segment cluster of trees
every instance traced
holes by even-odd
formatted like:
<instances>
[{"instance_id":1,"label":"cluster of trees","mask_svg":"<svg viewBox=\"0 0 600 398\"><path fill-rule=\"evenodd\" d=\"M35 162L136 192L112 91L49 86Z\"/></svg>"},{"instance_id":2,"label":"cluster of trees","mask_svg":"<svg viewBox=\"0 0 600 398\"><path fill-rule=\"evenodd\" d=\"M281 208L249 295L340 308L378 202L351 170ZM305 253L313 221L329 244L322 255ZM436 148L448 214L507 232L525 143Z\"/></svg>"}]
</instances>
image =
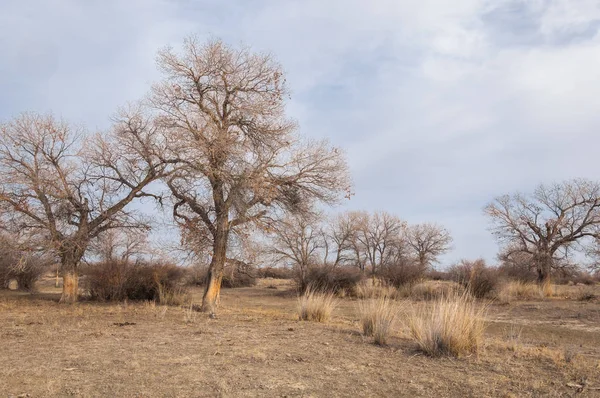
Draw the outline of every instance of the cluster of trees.
<instances>
[{"instance_id":1,"label":"cluster of trees","mask_svg":"<svg viewBox=\"0 0 600 398\"><path fill-rule=\"evenodd\" d=\"M385 268L404 266L409 263L418 267L422 274L430 268L440 256L450 250L452 241L450 233L440 225L430 223L409 225L396 216L383 212L350 211L338 214L330 218L299 216L289 217L274 224L270 233L266 253L271 254L271 262L293 267L299 272L301 281L305 280L308 271L312 268L321 266L336 267L355 267L374 276Z\"/></svg>"},{"instance_id":2,"label":"cluster of trees","mask_svg":"<svg viewBox=\"0 0 600 398\"><path fill-rule=\"evenodd\" d=\"M270 56L227 46L219 40L201 44L193 37L185 40L181 54L167 48L158 54L158 64L164 75L143 102L119 111L109 131L92 134L48 115L25 114L0 126L0 212L2 228L34 250L50 253L59 260L63 279L62 302L77 301L78 267L93 241L114 229L149 229L149 221L131 206L132 202L149 198L161 204L169 204L186 242L209 248L211 260L203 305L204 310L213 312L219 292L229 242L288 213L308 213L319 203L333 203L350 193L351 186L343 154L325 141L309 141L298 135L295 122L285 116L285 100L288 94L282 69Z\"/></svg>"}]
</instances>

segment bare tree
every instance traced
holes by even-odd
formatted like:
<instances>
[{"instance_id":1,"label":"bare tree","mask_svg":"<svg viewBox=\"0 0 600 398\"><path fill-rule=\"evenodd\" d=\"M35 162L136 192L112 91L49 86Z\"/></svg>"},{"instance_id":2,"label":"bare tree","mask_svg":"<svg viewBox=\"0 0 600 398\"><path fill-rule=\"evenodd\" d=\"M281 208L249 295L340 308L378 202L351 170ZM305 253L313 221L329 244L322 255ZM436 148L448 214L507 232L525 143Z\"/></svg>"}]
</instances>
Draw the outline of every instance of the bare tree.
<instances>
[{"instance_id":1,"label":"bare tree","mask_svg":"<svg viewBox=\"0 0 600 398\"><path fill-rule=\"evenodd\" d=\"M362 219L361 227L356 235L357 242L356 247L361 248L364 252L364 256L371 267L373 277L382 266L392 263L402 256L403 246L403 234L407 224L397 217L386 212L376 212Z\"/></svg>"},{"instance_id":2,"label":"bare tree","mask_svg":"<svg viewBox=\"0 0 600 398\"><path fill-rule=\"evenodd\" d=\"M291 267L296 270L300 283L300 287L301 291L305 291L308 271L313 267L323 263L323 252L325 248L325 242L320 228L312 217L308 217L304 215L299 216L290 216L276 223L272 233L273 239L269 251L274 257L275 262Z\"/></svg>"},{"instance_id":3,"label":"bare tree","mask_svg":"<svg viewBox=\"0 0 600 398\"><path fill-rule=\"evenodd\" d=\"M3 177L0 183L0 208L10 227L35 237L60 259L63 282L62 302L73 302L77 300L78 284L77 268L92 239L113 228L135 228L145 225L137 214L125 208L134 199L150 195L144 189L152 182L163 176L167 164L149 146L157 132L155 126L134 112L115 121L115 129L108 135L98 134L90 138L85 137L84 132L52 117L34 114L26 114L0 126L0 172Z\"/></svg>"},{"instance_id":4,"label":"bare tree","mask_svg":"<svg viewBox=\"0 0 600 398\"><path fill-rule=\"evenodd\" d=\"M539 283L549 280L552 270L564 265L572 252L581 249L586 240L600 238L600 184L588 180L576 179L548 186L540 185L532 195L527 196L520 194L508 195L497 198L485 208L485 212L491 219L493 232L504 247L504 254L508 256L525 253L531 256L531 262L536 269Z\"/></svg>"},{"instance_id":5,"label":"bare tree","mask_svg":"<svg viewBox=\"0 0 600 398\"><path fill-rule=\"evenodd\" d=\"M285 98L288 94L281 67L267 55L253 53L247 48L238 49L229 47L220 41L211 41L202 45L193 37L185 40L182 55L169 49L159 52L158 63L165 79L153 87L150 103L167 132L165 138L170 151L181 159L181 167L167 181L174 200L174 217L182 227L204 224L202 231L212 244L208 280L203 299L203 310L212 313L219 294L230 234L264 222L282 212L306 213L316 201L335 203L344 191L349 194L350 186L346 164L341 153L324 142L303 141L295 134L296 124L285 116Z\"/></svg>"},{"instance_id":6,"label":"bare tree","mask_svg":"<svg viewBox=\"0 0 600 398\"><path fill-rule=\"evenodd\" d=\"M326 226L323 229L324 257L324 261L329 263L334 267L354 262L356 263L355 258L354 243L358 228L357 219L352 212L345 212L334 216L329 219Z\"/></svg>"},{"instance_id":7,"label":"bare tree","mask_svg":"<svg viewBox=\"0 0 600 398\"><path fill-rule=\"evenodd\" d=\"M98 235L95 239L90 242L89 249L90 253L98 257L103 261L109 261L118 260L128 262L133 258L138 258L141 256L151 254L152 250L149 245L148 240L149 228L121 229L114 228L106 231Z\"/></svg>"},{"instance_id":8,"label":"bare tree","mask_svg":"<svg viewBox=\"0 0 600 398\"><path fill-rule=\"evenodd\" d=\"M439 225L430 223L423 223L409 226L406 230L406 243L413 253L419 264L421 271L424 271L438 261L439 256L449 251L451 247L452 239L450 233L446 229Z\"/></svg>"}]
</instances>

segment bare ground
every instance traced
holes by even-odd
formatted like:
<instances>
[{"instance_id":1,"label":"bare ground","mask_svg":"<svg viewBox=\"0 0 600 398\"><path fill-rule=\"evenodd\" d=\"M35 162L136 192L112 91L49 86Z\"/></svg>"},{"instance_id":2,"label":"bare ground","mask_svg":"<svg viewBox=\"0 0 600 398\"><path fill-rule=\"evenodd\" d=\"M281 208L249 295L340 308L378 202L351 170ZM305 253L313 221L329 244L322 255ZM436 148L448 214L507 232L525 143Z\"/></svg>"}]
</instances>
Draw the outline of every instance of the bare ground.
<instances>
[{"instance_id":1,"label":"bare ground","mask_svg":"<svg viewBox=\"0 0 600 398\"><path fill-rule=\"evenodd\" d=\"M426 357L418 352L402 324L388 346L380 348L359 334L355 300L343 299L329 324L296 321L295 296L281 284L275 289L266 287L273 282L256 287L223 291L220 314L216 320L182 307L163 307L147 303L107 304L84 302L74 305L61 305L56 302L59 293L48 287L36 295L0 291L0 396L60 397L64 396L91 397L242 397L246 396L291 397L401 396L412 397L525 397L600 396L600 303L558 299L490 306L485 350L478 356L456 359ZM405 307L424 304L405 302ZM194 298L198 300L201 292L195 291Z\"/></svg>"}]
</instances>

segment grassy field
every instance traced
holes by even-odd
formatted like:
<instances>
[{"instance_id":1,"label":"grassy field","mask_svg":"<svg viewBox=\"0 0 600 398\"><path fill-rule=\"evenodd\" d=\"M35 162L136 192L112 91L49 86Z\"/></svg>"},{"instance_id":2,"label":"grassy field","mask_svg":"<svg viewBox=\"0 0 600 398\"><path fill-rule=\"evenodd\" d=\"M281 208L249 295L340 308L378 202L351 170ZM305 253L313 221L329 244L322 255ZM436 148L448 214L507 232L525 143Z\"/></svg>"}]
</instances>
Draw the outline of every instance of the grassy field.
<instances>
[{"instance_id":1,"label":"grassy field","mask_svg":"<svg viewBox=\"0 0 600 398\"><path fill-rule=\"evenodd\" d=\"M107 304L84 302L73 305L57 304L59 293L47 279L35 295L8 291L0 291L0 396L43 397L201 397L205 396L334 397L338 396L507 397L600 396L600 304L598 300L584 301L561 297L489 305L484 348L479 354L458 358L431 358L419 352L410 336L403 314L416 306L429 306L429 302L401 300L399 322L386 346L378 346L361 334L357 313L358 300L341 298L329 323L298 322L295 291L284 281L263 281L256 287L222 291L220 316L213 320L186 307L166 307L148 303ZM200 301L201 290L193 290L194 300Z\"/></svg>"}]
</instances>

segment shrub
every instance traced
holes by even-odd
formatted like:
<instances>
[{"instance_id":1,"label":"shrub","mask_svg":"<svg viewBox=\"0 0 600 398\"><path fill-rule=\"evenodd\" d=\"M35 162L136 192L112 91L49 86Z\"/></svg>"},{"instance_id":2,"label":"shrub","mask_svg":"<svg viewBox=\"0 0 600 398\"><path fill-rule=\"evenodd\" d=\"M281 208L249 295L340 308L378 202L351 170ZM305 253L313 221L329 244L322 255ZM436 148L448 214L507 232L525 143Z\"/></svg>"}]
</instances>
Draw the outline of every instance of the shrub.
<instances>
[{"instance_id":1,"label":"shrub","mask_svg":"<svg viewBox=\"0 0 600 398\"><path fill-rule=\"evenodd\" d=\"M224 273L221 286L225 288L235 288L255 286L257 282L256 281L256 277L250 273L240 271L235 268L231 270L226 270Z\"/></svg>"},{"instance_id":2,"label":"shrub","mask_svg":"<svg viewBox=\"0 0 600 398\"><path fill-rule=\"evenodd\" d=\"M298 286L302 292L302 286L310 287L311 290L326 292L340 293L342 291L353 291L358 283L365 278L357 268L340 267L320 266L309 269L303 282L297 277Z\"/></svg>"},{"instance_id":3,"label":"shrub","mask_svg":"<svg viewBox=\"0 0 600 398\"><path fill-rule=\"evenodd\" d=\"M486 266L484 259L479 259L474 261L461 260L461 262L451 267L449 273L454 281L462 285L476 298L483 298L492 292L498 286L498 273L496 269Z\"/></svg>"},{"instance_id":4,"label":"shrub","mask_svg":"<svg viewBox=\"0 0 600 398\"><path fill-rule=\"evenodd\" d=\"M326 293L315 291L309 288L298 299L298 313L300 321L301 320L323 322L327 322L331 317L332 312L337 303L333 293Z\"/></svg>"},{"instance_id":5,"label":"shrub","mask_svg":"<svg viewBox=\"0 0 600 398\"><path fill-rule=\"evenodd\" d=\"M256 268L256 277L259 278L287 279L294 279L294 274L293 270L289 268L275 267L265 267L261 268Z\"/></svg>"},{"instance_id":6,"label":"shrub","mask_svg":"<svg viewBox=\"0 0 600 398\"><path fill-rule=\"evenodd\" d=\"M185 269L185 284L191 286L201 286L205 285L208 272L208 267L204 264L195 264L186 268Z\"/></svg>"},{"instance_id":7,"label":"shrub","mask_svg":"<svg viewBox=\"0 0 600 398\"><path fill-rule=\"evenodd\" d=\"M102 262L89 267L85 281L89 294L92 299L104 301L139 300L151 300L158 301L164 304L175 303L183 300L185 291L181 285L185 273L184 269L168 263L151 263L139 262L135 263L116 260Z\"/></svg>"},{"instance_id":8,"label":"shrub","mask_svg":"<svg viewBox=\"0 0 600 398\"><path fill-rule=\"evenodd\" d=\"M428 355L433 356L449 355L457 357L466 354L479 353L484 338L485 316L487 309L485 305L478 306L475 300L468 293L441 298L435 301L432 308L421 306L419 310L414 311L409 317L409 326L411 335L417 344L419 349Z\"/></svg>"},{"instance_id":9,"label":"shrub","mask_svg":"<svg viewBox=\"0 0 600 398\"><path fill-rule=\"evenodd\" d=\"M373 336L375 343L379 345L385 345L397 317L398 309L395 301L389 298L384 297L377 299L361 300L358 305L360 321L364 336Z\"/></svg>"},{"instance_id":10,"label":"shrub","mask_svg":"<svg viewBox=\"0 0 600 398\"><path fill-rule=\"evenodd\" d=\"M417 282L423 278L424 274L419 265L413 262L408 260L395 264L386 266L381 269L378 276L387 283L386 284L396 287L411 285Z\"/></svg>"},{"instance_id":11,"label":"shrub","mask_svg":"<svg viewBox=\"0 0 600 398\"><path fill-rule=\"evenodd\" d=\"M16 280L20 290L34 290L36 281L40 278L47 269L51 262L51 260L45 256L27 253L17 247L17 243L5 236L0 236L0 288L7 288L11 280Z\"/></svg>"},{"instance_id":12,"label":"shrub","mask_svg":"<svg viewBox=\"0 0 600 398\"><path fill-rule=\"evenodd\" d=\"M447 281L452 280L451 276L448 272L435 270L430 270L432 271L427 272L424 279L428 279L436 281Z\"/></svg>"},{"instance_id":13,"label":"shrub","mask_svg":"<svg viewBox=\"0 0 600 398\"><path fill-rule=\"evenodd\" d=\"M580 287L577 293L577 300L582 301L591 301L597 298L597 296L596 292L592 286L583 286L585 287Z\"/></svg>"}]
</instances>

